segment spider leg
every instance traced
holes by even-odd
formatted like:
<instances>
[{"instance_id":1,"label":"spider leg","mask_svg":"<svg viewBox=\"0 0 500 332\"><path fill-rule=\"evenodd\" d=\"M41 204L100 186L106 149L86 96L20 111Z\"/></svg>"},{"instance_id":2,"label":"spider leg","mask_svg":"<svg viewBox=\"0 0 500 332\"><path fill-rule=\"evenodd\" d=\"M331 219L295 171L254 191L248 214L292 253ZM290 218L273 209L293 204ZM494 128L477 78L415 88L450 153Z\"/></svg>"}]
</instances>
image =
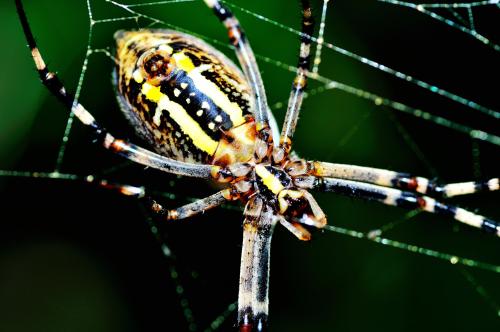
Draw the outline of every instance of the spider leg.
<instances>
[{"instance_id":1,"label":"spider leg","mask_svg":"<svg viewBox=\"0 0 500 332\"><path fill-rule=\"evenodd\" d=\"M297 222L289 222L284 218L282 216L278 216L278 219L281 224L295 236L300 240L307 241L311 240L311 236L310 232Z\"/></svg>"},{"instance_id":2,"label":"spider leg","mask_svg":"<svg viewBox=\"0 0 500 332\"><path fill-rule=\"evenodd\" d=\"M170 173L194 177L207 178L211 177L210 173L213 168L209 165L201 165L186 163L162 156L135 145L116 138L106 131L82 105L74 101L73 96L67 92L64 86L56 74L49 71L37 46L26 16L21 0L16 0L17 11L21 22L26 39L41 80L51 93L59 99L84 125L92 130L95 135L95 142L102 145L107 149L115 153L140 164L161 170Z\"/></svg>"},{"instance_id":3,"label":"spider leg","mask_svg":"<svg viewBox=\"0 0 500 332\"><path fill-rule=\"evenodd\" d=\"M161 217L161 219L168 220L176 220L189 218L204 212L210 209L217 207L231 199L230 190L228 189L224 189L214 194L204 198L196 200L196 201L182 206L174 209L166 209L152 199L148 199L151 210Z\"/></svg>"},{"instance_id":4,"label":"spider leg","mask_svg":"<svg viewBox=\"0 0 500 332\"><path fill-rule=\"evenodd\" d=\"M283 161L290 152L291 148L292 140L297 123L303 99L304 91L307 84L307 76L309 72L310 62L310 51L311 41L310 37L314 30L314 21L309 0L302 0L302 17L301 42L298 62L296 75L293 81L292 88L289 99L287 111L280 138L279 149L273 150L273 158L276 163Z\"/></svg>"},{"instance_id":5,"label":"spider leg","mask_svg":"<svg viewBox=\"0 0 500 332\"><path fill-rule=\"evenodd\" d=\"M86 182L91 183L103 188L117 192L123 195L137 198L146 201L149 209L162 219L165 220L177 220L189 218L204 212L210 209L217 207L226 202L234 199L230 189L224 189L207 197L199 199L193 202L174 209L167 209L158 203L147 194L144 187L139 187L123 184L110 182L106 180L97 179L92 176L85 177Z\"/></svg>"},{"instance_id":6,"label":"spider leg","mask_svg":"<svg viewBox=\"0 0 500 332\"><path fill-rule=\"evenodd\" d=\"M245 220L243 224L243 242L240 269L239 294L238 297L238 325L240 332L260 331L267 331L269 274L270 248L272 233L277 219L274 211L264 203L261 198L257 197L249 201L245 209Z\"/></svg>"},{"instance_id":7,"label":"spider leg","mask_svg":"<svg viewBox=\"0 0 500 332\"><path fill-rule=\"evenodd\" d=\"M255 96L256 104L254 115L255 117L258 136L256 144L256 155L259 160L263 159L267 154L268 148L271 144L273 140L272 128L270 126L270 112L263 83L255 57L254 53L238 20L227 7L222 4L217 0L204 0L207 6L212 9L217 17L227 29L230 41L234 48L240 64L244 72L252 87Z\"/></svg>"},{"instance_id":8,"label":"spider leg","mask_svg":"<svg viewBox=\"0 0 500 332\"><path fill-rule=\"evenodd\" d=\"M421 196L414 193L362 182L333 178L314 177L314 181L310 181L310 189L314 189L326 192L333 192L353 197L357 197L380 202L384 204L409 209L420 209L428 212L447 216L451 217L460 222L500 236L500 223L455 206L444 204L428 196Z\"/></svg>"},{"instance_id":9,"label":"spider leg","mask_svg":"<svg viewBox=\"0 0 500 332\"><path fill-rule=\"evenodd\" d=\"M370 183L386 187L392 187L437 197L447 198L460 195L471 194L484 191L495 191L500 189L499 178L494 178L484 181L476 181L446 184L442 185L432 180L422 177L413 176L409 174L382 169L350 165L314 161L310 163L309 167L312 171L312 175L323 177L329 177Z\"/></svg>"}]
</instances>

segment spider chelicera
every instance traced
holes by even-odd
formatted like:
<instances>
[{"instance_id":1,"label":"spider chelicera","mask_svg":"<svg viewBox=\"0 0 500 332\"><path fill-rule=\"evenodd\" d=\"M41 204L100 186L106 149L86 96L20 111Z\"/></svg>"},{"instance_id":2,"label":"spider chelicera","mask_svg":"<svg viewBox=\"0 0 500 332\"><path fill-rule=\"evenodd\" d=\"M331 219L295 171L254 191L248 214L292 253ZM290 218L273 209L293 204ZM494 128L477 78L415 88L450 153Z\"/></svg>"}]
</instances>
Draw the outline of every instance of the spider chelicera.
<instances>
[{"instance_id":1,"label":"spider chelicera","mask_svg":"<svg viewBox=\"0 0 500 332\"><path fill-rule=\"evenodd\" d=\"M291 151L292 141L309 73L311 38L314 27L309 1L302 0L302 35L296 76L293 82L283 129L280 134L267 104L264 87L252 49L238 21L228 9L217 0L204 0L226 28L239 60L243 73L229 59L209 45L193 36L170 30L118 31L115 35L117 46L117 66L113 76L121 109L140 136L154 148L154 152L116 138L99 125L91 114L68 93L56 74L48 70L36 44L20 0L16 0L17 9L27 41L42 82L86 126L94 132L94 141L110 151L135 162L173 174L202 178L224 184L225 188L210 196L175 209L166 209L137 188L122 186L118 188L124 194L145 198L149 203L151 210L167 221L188 218L229 201L240 201L245 205L238 303L238 326L240 331L263 331L267 329L268 313L268 291L270 244L274 226L280 223L302 241L312 238L306 227L322 228L327 224L326 216L308 190L331 192L378 201L384 204L446 215L458 221L500 236L500 225L496 222L458 207L444 204L434 199L499 189L499 179L441 185L425 178L382 169L304 160Z\"/></svg>"}]
</instances>

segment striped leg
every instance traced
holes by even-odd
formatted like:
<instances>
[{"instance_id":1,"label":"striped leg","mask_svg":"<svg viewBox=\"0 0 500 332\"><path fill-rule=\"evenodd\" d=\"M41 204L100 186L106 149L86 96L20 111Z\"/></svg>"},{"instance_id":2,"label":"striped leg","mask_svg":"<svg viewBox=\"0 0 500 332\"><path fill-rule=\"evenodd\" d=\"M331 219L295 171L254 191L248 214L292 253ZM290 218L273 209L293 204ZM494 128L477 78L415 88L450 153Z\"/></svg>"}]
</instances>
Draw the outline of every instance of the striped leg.
<instances>
[{"instance_id":1,"label":"striped leg","mask_svg":"<svg viewBox=\"0 0 500 332\"><path fill-rule=\"evenodd\" d=\"M49 71L41 55L37 46L28 22L21 0L16 0L17 11L34 61L42 82L52 94L56 96L84 125L92 130L95 135L95 142L102 145L107 149L115 153L140 164L161 170L170 173L181 175L204 178L210 178L211 165L198 165L186 163L162 156L140 147L115 138L96 122L93 116L80 104L75 102L73 96L68 94L64 86L55 73Z\"/></svg>"},{"instance_id":2,"label":"striped leg","mask_svg":"<svg viewBox=\"0 0 500 332\"><path fill-rule=\"evenodd\" d=\"M485 181L474 181L441 185L431 180L421 177L413 176L409 174L374 168L342 164L319 162L310 162L309 166L313 175L323 177L328 177L365 182L387 187L392 187L416 192L433 196L446 198L460 195L471 194L484 191L495 191L500 189L499 182L499 178L495 178Z\"/></svg>"},{"instance_id":3,"label":"striped leg","mask_svg":"<svg viewBox=\"0 0 500 332\"><path fill-rule=\"evenodd\" d=\"M312 12L309 0L302 0L302 25L300 50L296 76L293 83L288 103L288 107L280 139L280 147L273 152L273 159L275 163L281 163L287 156L291 149L292 139L295 130L303 99L303 95L307 84L307 75L309 71L310 63L310 51L311 41L310 37L313 33L314 27L314 21L312 16Z\"/></svg>"},{"instance_id":4,"label":"striped leg","mask_svg":"<svg viewBox=\"0 0 500 332\"><path fill-rule=\"evenodd\" d=\"M151 210L153 212L163 220L177 220L189 218L204 212L210 209L217 207L226 202L233 199L230 189L225 189L207 197L199 199L193 202L174 209L166 209L149 196L148 196L144 187L139 187L109 182L106 180L100 180L96 179L92 176L88 176L85 180L86 182L97 185L108 190L115 191L123 195L137 198L148 202L148 206Z\"/></svg>"},{"instance_id":5,"label":"striped leg","mask_svg":"<svg viewBox=\"0 0 500 332\"><path fill-rule=\"evenodd\" d=\"M500 236L500 224L497 222L458 207L441 203L427 196L420 196L414 193L399 190L361 182L331 178L325 178L317 177L311 187L320 191L333 192L353 197L357 197L380 202L387 205L396 206L408 209L420 209L432 213L439 214L451 217L460 222Z\"/></svg>"},{"instance_id":6,"label":"striped leg","mask_svg":"<svg viewBox=\"0 0 500 332\"><path fill-rule=\"evenodd\" d=\"M154 200L149 200L151 210L161 217L161 219L168 220L176 220L189 218L221 205L231 199L230 191L229 189L225 189L205 198L199 199L192 203L190 203L175 209L166 209L164 208Z\"/></svg>"},{"instance_id":7,"label":"striped leg","mask_svg":"<svg viewBox=\"0 0 500 332\"><path fill-rule=\"evenodd\" d=\"M255 198L248 202L245 212L246 217L243 226L243 242L240 269L239 294L238 297L238 326L240 332L247 332L256 331L260 332L267 331L269 274L270 252L271 237L276 220L273 210L264 204L263 200L259 198Z\"/></svg>"},{"instance_id":8,"label":"striped leg","mask_svg":"<svg viewBox=\"0 0 500 332\"><path fill-rule=\"evenodd\" d=\"M212 9L217 17L224 25L228 31L229 38L231 43L235 48L236 54L246 76L251 85L255 95L256 105L254 114L256 121L256 125L259 136L256 142L256 156L259 161L267 156L269 149L273 140L273 136L271 128L269 124L270 118L270 113L263 83L254 54L244 32L241 27L239 22L229 9L217 0L204 0L207 6Z\"/></svg>"}]
</instances>

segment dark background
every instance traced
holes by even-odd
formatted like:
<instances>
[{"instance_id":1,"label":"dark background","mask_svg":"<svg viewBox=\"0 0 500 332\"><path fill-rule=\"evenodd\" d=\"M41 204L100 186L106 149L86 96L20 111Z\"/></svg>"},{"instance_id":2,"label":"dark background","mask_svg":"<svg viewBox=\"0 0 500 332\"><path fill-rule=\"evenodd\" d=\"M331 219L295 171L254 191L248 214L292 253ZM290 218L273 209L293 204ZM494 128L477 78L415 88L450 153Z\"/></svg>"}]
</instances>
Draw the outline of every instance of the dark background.
<instances>
[{"instance_id":1,"label":"dark background","mask_svg":"<svg viewBox=\"0 0 500 332\"><path fill-rule=\"evenodd\" d=\"M189 308L198 331L202 331L237 298L242 216L238 210L219 209L185 223L159 227L163 238L175 255L175 259L166 259L152 234L140 205L132 199L76 181L11 178L0 178L0 331L188 331L183 309ZM423 330L486 331L498 329L499 274L475 268L467 268L367 241L325 231L315 231L312 243L301 243L279 226L272 245L270 322L273 331L419 331ZM303 157L405 171L450 182L499 176L499 147L420 119L392 111L343 92L331 90L306 99L294 146ZM328 13L325 40L498 111L498 53L465 34L414 11L373 1L334 0ZM0 169L52 172L68 113L40 84L11 1L0 3L1 65L0 96ZM491 133L499 134L499 121L369 67L325 48L319 74ZM74 92L85 56L89 25L85 1L26 1L26 9L42 53L52 70L57 71L70 90ZM387 238L498 265L499 239L439 216L420 214L384 234ZM110 80L112 62L102 54L91 55L80 100L115 136L134 137L118 110ZM329 194L315 194L333 225L366 232L403 218L407 211ZM106 175L106 178L176 195L162 202L175 207L215 190L203 181L177 178L130 164ZM299 37L235 9L248 34L256 53L291 65L295 64ZM225 42L225 32L200 1L196 2L132 8L170 23ZM105 169L123 165L123 160L91 145L79 123L75 123L60 172L76 174L102 174ZM295 1L233 1L244 8L299 30L300 12ZM259 61L271 105L287 99L293 73ZM454 199L452 202L500 221L498 192ZM477 30L498 43L499 8L493 6L474 10ZM127 20L95 25L91 48L113 47L112 34L119 29L132 29L138 25ZM125 11L102 1L91 1L96 19L129 16ZM230 331L235 319L232 314L219 330ZM280 124L286 110L278 109L274 112ZM319 21L321 2L312 1ZM139 27L150 23L140 19ZM182 283L182 300L178 283Z\"/></svg>"}]
</instances>

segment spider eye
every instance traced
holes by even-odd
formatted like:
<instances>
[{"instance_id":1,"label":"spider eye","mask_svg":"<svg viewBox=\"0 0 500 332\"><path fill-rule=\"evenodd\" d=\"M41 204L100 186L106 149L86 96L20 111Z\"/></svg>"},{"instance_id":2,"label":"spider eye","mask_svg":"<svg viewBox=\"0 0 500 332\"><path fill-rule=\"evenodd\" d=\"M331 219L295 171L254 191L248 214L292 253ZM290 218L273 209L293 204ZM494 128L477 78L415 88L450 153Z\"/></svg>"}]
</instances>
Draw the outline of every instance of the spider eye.
<instances>
[{"instance_id":1,"label":"spider eye","mask_svg":"<svg viewBox=\"0 0 500 332\"><path fill-rule=\"evenodd\" d=\"M160 50L154 49L144 53L138 60L138 65L143 75L147 80L151 84L155 86L159 86L161 82L165 80L170 78L174 65L174 61L167 52Z\"/></svg>"}]
</instances>

